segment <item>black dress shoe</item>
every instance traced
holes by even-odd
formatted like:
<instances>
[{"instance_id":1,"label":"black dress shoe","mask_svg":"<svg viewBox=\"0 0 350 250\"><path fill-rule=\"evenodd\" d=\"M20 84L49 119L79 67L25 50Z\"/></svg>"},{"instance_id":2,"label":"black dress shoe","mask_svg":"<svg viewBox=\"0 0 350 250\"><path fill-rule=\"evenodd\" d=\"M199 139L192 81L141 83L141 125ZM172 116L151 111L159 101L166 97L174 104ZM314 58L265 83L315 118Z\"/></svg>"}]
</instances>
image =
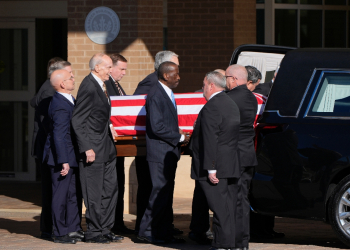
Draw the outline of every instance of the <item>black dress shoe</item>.
<instances>
[{"instance_id":1,"label":"black dress shoe","mask_svg":"<svg viewBox=\"0 0 350 250\"><path fill-rule=\"evenodd\" d=\"M182 238L172 237L170 239L166 239L165 242L165 243L174 244L179 244L186 243L186 240Z\"/></svg>"},{"instance_id":2,"label":"black dress shoe","mask_svg":"<svg viewBox=\"0 0 350 250\"><path fill-rule=\"evenodd\" d=\"M42 232L40 238L45 239L52 239L52 234L47 232Z\"/></svg>"},{"instance_id":3,"label":"black dress shoe","mask_svg":"<svg viewBox=\"0 0 350 250\"><path fill-rule=\"evenodd\" d=\"M81 230L78 231L69 233L68 236L76 240L77 241L83 241L84 239L84 232Z\"/></svg>"},{"instance_id":4,"label":"black dress shoe","mask_svg":"<svg viewBox=\"0 0 350 250\"><path fill-rule=\"evenodd\" d=\"M102 236L106 237L105 238L112 242L121 242L124 238L125 237L116 235L112 232L109 233Z\"/></svg>"},{"instance_id":5,"label":"black dress shoe","mask_svg":"<svg viewBox=\"0 0 350 250\"><path fill-rule=\"evenodd\" d=\"M134 234L135 232L136 231L128 228L124 225L123 226L117 227L115 227L111 228L111 231L116 234Z\"/></svg>"},{"instance_id":6,"label":"black dress shoe","mask_svg":"<svg viewBox=\"0 0 350 250\"><path fill-rule=\"evenodd\" d=\"M208 231L205 233L206 235L209 239L213 239L213 233L209 228Z\"/></svg>"},{"instance_id":7,"label":"black dress shoe","mask_svg":"<svg viewBox=\"0 0 350 250\"><path fill-rule=\"evenodd\" d=\"M199 244L204 245L210 245L212 243L212 239L209 239L206 234L200 234L192 232L189 233L189 238Z\"/></svg>"},{"instance_id":8,"label":"black dress shoe","mask_svg":"<svg viewBox=\"0 0 350 250\"><path fill-rule=\"evenodd\" d=\"M97 235L99 236L96 236L90 239L86 239L85 242L90 243L108 244L110 243L110 240L109 240L102 235Z\"/></svg>"},{"instance_id":9,"label":"black dress shoe","mask_svg":"<svg viewBox=\"0 0 350 250\"><path fill-rule=\"evenodd\" d=\"M250 232L250 235L251 239L263 240L272 239L275 237L271 234L273 233L269 233L263 230L259 230L261 231L256 231Z\"/></svg>"},{"instance_id":10,"label":"black dress shoe","mask_svg":"<svg viewBox=\"0 0 350 250\"><path fill-rule=\"evenodd\" d=\"M172 234L175 235L179 235L183 234L183 231L177 228L173 227L172 230Z\"/></svg>"},{"instance_id":11,"label":"black dress shoe","mask_svg":"<svg viewBox=\"0 0 350 250\"><path fill-rule=\"evenodd\" d=\"M63 235L65 236L55 236L54 238L54 242L56 243L71 244L76 244L76 240L72 238L67 235Z\"/></svg>"},{"instance_id":12,"label":"black dress shoe","mask_svg":"<svg viewBox=\"0 0 350 250\"><path fill-rule=\"evenodd\" d=\"M272 230L271 234L272 234L274 238L281 238L285 237L285 234L282 232L277 232L273 230Z\"/></svg>"},{"instance_id":13,"label":"black dress shoe","mask_svg":"<svg viewBox=\"0 0 350 250\"><path fill-rule=\"evenodd\" d=\"M164 244L165 242L164 240L153 238L155 237L147 236L142 236L138 235L137 238L139 240L144 243L159 244Z\"/></svg>"},{"instance_id":14,"label":"black dress shoe","mask_svg":"<svg viewBox=\"0 0 350 250\"><path fill-rule=\"evenodd\" d=\"M209 248L209 250L232 250L229 248L218 248L213 247Z\"/></svg>"}]
</instances>

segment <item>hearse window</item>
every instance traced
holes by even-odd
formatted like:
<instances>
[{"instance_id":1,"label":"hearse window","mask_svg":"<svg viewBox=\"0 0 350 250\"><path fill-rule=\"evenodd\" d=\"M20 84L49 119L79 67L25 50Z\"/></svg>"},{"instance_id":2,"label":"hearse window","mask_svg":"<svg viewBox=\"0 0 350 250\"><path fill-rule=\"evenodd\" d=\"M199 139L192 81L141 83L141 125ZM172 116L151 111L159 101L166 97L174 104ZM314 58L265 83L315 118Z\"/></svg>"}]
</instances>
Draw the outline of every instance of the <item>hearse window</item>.
<instances>
[{"instance_id":1,"label":"hearse window","mask_svg":"<svg viewBox=\"0 0 350 250\"><path fill-rule=\"evenodd\" d=\"M344 117L350 117L350 72L331 72L327 71L322 73L320 77L316 93L312 99L311 107L308 113L308 116L321 116Z\"/></svg>"}]
</instances>

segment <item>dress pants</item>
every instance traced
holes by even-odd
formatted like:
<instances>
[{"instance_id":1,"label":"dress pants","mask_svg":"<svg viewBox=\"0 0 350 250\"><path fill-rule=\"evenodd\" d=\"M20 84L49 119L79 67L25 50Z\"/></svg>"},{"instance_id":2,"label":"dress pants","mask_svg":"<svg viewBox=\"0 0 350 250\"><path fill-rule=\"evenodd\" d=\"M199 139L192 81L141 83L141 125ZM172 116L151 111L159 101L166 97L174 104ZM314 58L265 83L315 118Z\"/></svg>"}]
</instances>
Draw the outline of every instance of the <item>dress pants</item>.
<instances>
[{"instance_id":1,"label":"dress pants","mask_svg":"<svg viewBox=\"0 0 350 250\"><path fill-rule=\"evenodd\" d=\"M148 205L149 200L151 192L152 192L152 182L150 174L149 169L148 163L146 159L146 156L136 156L135 159L135 163L137 179L138 183L137 198L137 215L135 227L135 231L139 232L140 228L140 223Z\"/></svg>"},{"instance_id":2,"label":"dress pants","mask_svg":"<svg viewBox=\"0 0 350 250\"><path fill-rule=\"evenodd\" d=\"M235 247L238 248L249 247L250 231L249 224L250 226L250 204L248 196L251 182L254 172L254 167L245 167L241 177L238 182L238 195L236 215L236 243Z\"/></svg>"},{"instance_id":3,"label":"dress pants","mask_svg":"<svg viewBox=\"0 0 350 250\"><path fill-rule=\"evenodd\" d=\"M164 163L152 162L148 162L153 187L152 190L147 208L141 222L139 234L141 236L150 236L157 239L166 240L172 238L172 232L173 212L172 208L173 202L173 196L175 181L175 174L177 166L177 158L173 160L169 160Z\"/></svg>"},{"instance_id":4,"label":"dress pants","mask_svg":"<svg viewBox=\"0 0 350 250\"><path fill-rule=\"evenodd\" d=\"M52 233L52 216L51 212L52 192L51 170L50 168L47 164L43 162L39 159L35 159L37 165L41 172L41 178L42 200L42 209L40 217L40 231L43 232L50 234Z\"/></svg>"},{"instance_id":5,"label":"dress pants","mask_svg":"<svg viewBox=\"0 0 350 250\"><path fill-rule=\"evenodd\" d=\"M109 234L110 230L109 229L113 227L115 218L115 211L118 195L117 176L115 168L116 166L116 158L110 162L106 163L94 162L93 163L79 162L80 177L83 197L86 208L85 216L87 225L87 230L84 238L88 240L99 235Z\"/></svg>"},{"instance_id":6,"label":"dress pants","mask_svg":"<svg viewBox=\"0 0 350 250\"><path fill-rule=\"evenodd\" d=\"M235 247L235 218L237 198L238 186L238 179L232 178L227 179L219 179L219 183L215 185L209 182L209 180L203 181L200 180L199 182L207 198L208 203L209 207L214 213L213 218L213 224L212 231L213 229L214 238L212 242L212 247L219 248L231 248Z\"/></svg>"},{"instance_id":7,"label":"dress pants","mask_svg":"<svg viewBox=\"0 0 350 250\"><path fill-rule=\"evenodd\" d=\"M124 202L125 182L125 172L124 163L125 157L117 157L116 168L117 177L118 185L118 195L116 208L115 213L115 217L114 228L123 227L124 225L123 215L124 213Z\"/></svg>"},{"instance_id":8,"label":"dress pants","mask_svg":"<svg viewBox=\"0 0 350 250\"><path fill-rule=\"evenodd\" d=\"M55 236L62 236L66 235L71 232L75 232L82 229L80 225L81 221L79 214L78 200L76 194L76 175L78 171L77 167L72 167L66 176L61 176L60 172L62 169L62 164L57 166L47 166L51 170L52 190L52 212L53 232Z\"/></svg>"},{"instance_id":9,"label":"dress pants","mask_svg":"<svg viewBox=\"0 0 350 250\"><path fill-rule=\"evenodd\" d=\"M198 234L204 234L210 229L209 214L209 208L207 199L203 190L198 180L196 180L195 183L195 187L193 196L192 207L192 216L191 220L190 229L193 233Z\"/></svg>"}]
</instances>

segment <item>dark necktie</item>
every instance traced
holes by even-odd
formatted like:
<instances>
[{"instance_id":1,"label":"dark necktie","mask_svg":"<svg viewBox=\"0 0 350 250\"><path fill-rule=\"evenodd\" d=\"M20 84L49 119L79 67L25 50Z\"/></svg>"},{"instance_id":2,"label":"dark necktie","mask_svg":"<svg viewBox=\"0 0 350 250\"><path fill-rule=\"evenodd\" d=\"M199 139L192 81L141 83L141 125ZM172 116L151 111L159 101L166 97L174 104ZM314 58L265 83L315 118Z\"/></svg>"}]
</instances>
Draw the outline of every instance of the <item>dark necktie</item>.
<instances>
[{"instance_id":1,"label":"dark necktie","mask_svg":"<svg viewBox=\"0 0 350 250\"><path fill-rule=\"evenodd\" d=\"M115 82L117 88L120 96L123 96L124 95L122 89L121 90L120 86L118 82Z\"/></svg>"}]
</instances>

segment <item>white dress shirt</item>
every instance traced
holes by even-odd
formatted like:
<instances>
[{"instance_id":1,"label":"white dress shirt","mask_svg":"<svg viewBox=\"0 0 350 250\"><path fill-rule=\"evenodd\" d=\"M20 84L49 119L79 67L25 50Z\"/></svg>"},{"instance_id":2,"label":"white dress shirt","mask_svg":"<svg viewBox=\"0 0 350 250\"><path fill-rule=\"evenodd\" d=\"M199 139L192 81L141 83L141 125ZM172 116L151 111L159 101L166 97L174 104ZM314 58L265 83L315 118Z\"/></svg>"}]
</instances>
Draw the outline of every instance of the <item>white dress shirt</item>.
<instances>
[{"instance_id":1,"label":"white dress shirt","mask_svg":"<svg viewBox=\"0 0 350 250\"><path fill-rule=\"evenodd\" d=\"M100 86L102 90L103 92L104 90L103 89L103 85L104 83L101 79L91 72L92 77L93 76Z\"/></svg>"},{"instance_id":2,"label":"white dress shirt","mask_svg":"<svg viewBox=\"0 0 350 250\"><path fill-rule=\"evenodd\" d=\"M169 98L171 101L172 103L172 100L171 96L172 90L167 86L159 81L158 81L161 85L167 94ZM183 135L181 135L179 142L183 142L185 138L185 136Z\"/></svg>"},{"instance_id":3,"label":"white dress shirt","mask_svg":"<svg viewBox=\"0 0 350 250\"><path fill-rule=\"evenodd\" d=\"M67 93L56 92L62 95L74 105L74 101L72 95Z\"/></svg>"}]
</instances>

